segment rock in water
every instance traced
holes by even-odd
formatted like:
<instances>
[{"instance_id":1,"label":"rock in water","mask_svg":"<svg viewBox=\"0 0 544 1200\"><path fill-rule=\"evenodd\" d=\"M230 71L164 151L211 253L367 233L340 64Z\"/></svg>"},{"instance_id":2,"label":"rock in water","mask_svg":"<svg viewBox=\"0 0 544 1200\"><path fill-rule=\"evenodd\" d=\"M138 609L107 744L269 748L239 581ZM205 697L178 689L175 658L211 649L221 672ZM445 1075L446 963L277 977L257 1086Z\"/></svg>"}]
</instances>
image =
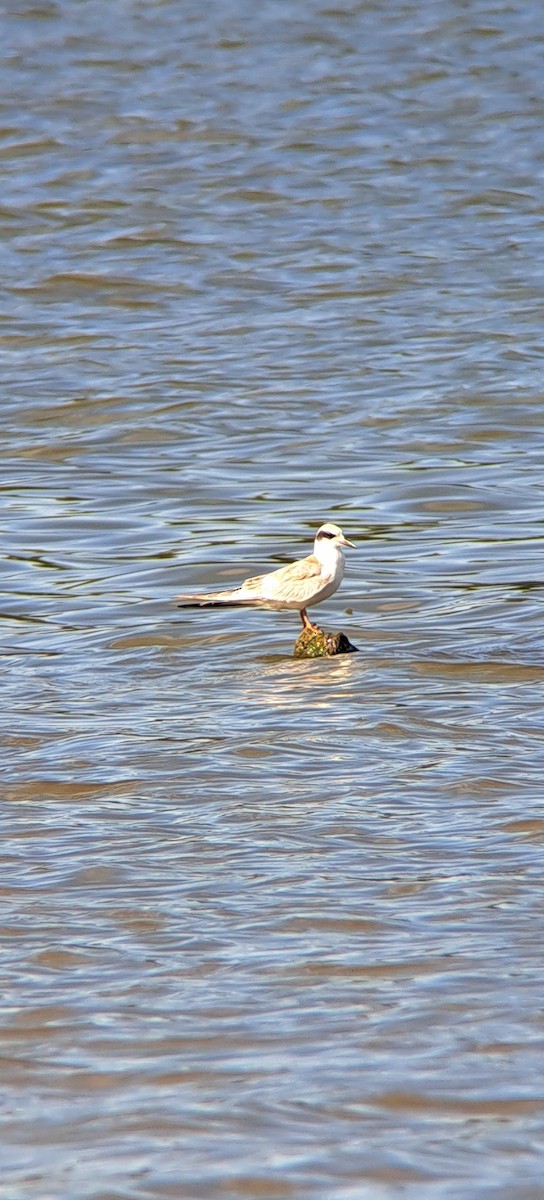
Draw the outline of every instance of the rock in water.
<instances>
[{"instance_id":1,"label":"rock in water","mask_svg":"<svg viewBox=\"0 0 544 1200\"><path fill-rule=\"evenodd\" d=\"M348 638L344 633L328 634L318 627L309 628L305 627L302 631L295 644L294 651L295 658L315 658L347 653L357 652L358 648L351 644Z\"/></svg>"}]
</instances>

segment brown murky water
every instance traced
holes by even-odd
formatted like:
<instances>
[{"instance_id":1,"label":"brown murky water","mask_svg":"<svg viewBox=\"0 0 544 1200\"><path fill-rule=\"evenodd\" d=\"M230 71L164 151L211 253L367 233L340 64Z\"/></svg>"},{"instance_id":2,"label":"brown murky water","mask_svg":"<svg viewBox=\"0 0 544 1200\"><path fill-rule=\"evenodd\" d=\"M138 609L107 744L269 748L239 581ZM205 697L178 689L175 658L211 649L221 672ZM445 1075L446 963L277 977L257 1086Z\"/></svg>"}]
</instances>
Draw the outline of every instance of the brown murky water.
<instances>
[{"instance_id":1,"label":"brown murky water","mask_svg":"<svg viewBox=\"0 0 544 1200\"><path fill-rule=\"evenodd\" d=\"M544 15L537 3L275 4L51 3L5 5L0 20L5 57L1 111L3 287L2 349L2 844L0 866L3 1005L1 1200L136 1200L248 1197L252 1200L540 1200L544 1195L544 1075L543 420L542 408ZM291 614L175 611L177 591L219 586L308 552L316 525L334 518L357 543L341 591L315 614L329 629L343 628L362 653L321 663L292 660L297 621Z\"/></svg>"}]
</instances>

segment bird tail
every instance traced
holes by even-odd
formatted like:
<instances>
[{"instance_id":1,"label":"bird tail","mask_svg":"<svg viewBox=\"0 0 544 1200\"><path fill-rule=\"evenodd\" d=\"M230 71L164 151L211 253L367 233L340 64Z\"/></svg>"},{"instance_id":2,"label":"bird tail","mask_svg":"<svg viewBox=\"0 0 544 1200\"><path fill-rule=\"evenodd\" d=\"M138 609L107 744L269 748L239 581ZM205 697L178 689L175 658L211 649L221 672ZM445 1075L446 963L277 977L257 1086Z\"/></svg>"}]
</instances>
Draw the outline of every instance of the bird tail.
<instances>
[{"instance_id":1,"label":"bird tail","mask_svg":"<svg viewBox=\"0 0 544 1200\"><path fill-rule=\"evenodd\" d=\"M239 607L258 606L259 602L250 598L243 598L238 595L236 591L225 591L217 593L208 593L180 595L176 598L176 606L182 608L219 607L224 606Z\"/></svg>"}]
</instances>

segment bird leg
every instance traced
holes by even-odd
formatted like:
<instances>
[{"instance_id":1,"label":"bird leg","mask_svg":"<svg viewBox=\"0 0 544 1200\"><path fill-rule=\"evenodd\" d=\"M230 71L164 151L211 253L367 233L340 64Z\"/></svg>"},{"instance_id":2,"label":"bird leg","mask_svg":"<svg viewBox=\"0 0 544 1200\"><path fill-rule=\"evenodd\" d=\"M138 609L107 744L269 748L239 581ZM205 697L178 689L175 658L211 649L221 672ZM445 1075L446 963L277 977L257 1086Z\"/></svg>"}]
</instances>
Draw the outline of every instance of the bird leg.
<instances>
[{"instance_id":1,"label":"bird leg","mask_svg":"<svg viewBox=\"0 0 544 1200\"><path fill-rule=\"evenodd\" d=\"M315 630L316 626L310 621L307 614L306 609L300 610L300 615L304 629L308 629Z\"/></svg>"}]
</instances>

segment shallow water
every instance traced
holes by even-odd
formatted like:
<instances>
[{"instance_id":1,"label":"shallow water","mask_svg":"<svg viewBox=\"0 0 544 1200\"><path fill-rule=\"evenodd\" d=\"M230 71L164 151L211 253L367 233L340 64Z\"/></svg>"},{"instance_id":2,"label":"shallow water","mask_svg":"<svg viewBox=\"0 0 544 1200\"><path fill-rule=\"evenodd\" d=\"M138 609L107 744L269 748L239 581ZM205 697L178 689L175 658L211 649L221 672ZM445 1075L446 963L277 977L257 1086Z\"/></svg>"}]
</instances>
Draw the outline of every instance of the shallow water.
<instances>
[{"instance_id":1,"label":"shallow water","mask_svg":"<svg viewBox=\"0 0 544 1200\"><path fill-rule=\"evenodd\" d=\"M534 1200L543 1196L544 1140L542 977L543 750L542 545L543 538L542 319L544 292L542 12L536 3L248 4L123 4L48 2L5 6L0 21L6 59L0 116L4 301L2 324L2 813L3 1129L0 1195L13 1200L154 1200L158 1197L343 1200ZM318 523L329 517L356 542L340 592L312 615L329 629L343 628L361 653L314 663L293 660L297 614L175 610L175 592L227 585L308 552Z\"/></svg>"}]
</instances>

